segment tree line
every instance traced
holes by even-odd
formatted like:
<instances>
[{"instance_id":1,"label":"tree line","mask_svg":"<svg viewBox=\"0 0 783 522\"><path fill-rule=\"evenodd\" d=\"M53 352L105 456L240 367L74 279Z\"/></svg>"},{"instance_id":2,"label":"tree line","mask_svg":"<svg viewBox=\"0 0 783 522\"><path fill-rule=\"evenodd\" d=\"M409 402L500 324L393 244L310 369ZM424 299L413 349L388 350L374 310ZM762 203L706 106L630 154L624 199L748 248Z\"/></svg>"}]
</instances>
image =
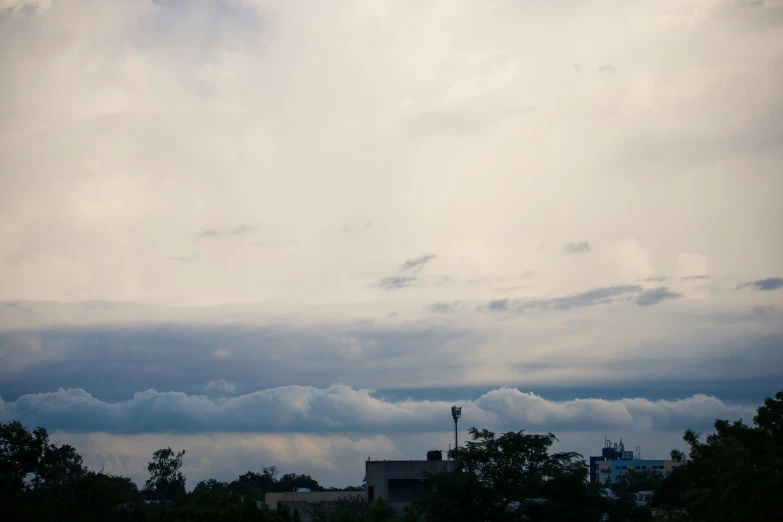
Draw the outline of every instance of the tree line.
<instances>
[{"instance_id":1,"label":"tree line","mask_svg":"<svg viewBox=\"0 0 783 522\"><path fill-rule=\"evenodd\" d=\"M87 469L73 446L52 444L46 428L29 429L16 421L0 424L0 510L3 520L60 521L183 521L300 522L304 514L315 522L486 522L547 521L624 522L655 520L710 522L783 520L783 390L765 400L750 424L716 419L713 433L705 438L690 429L684 434L689 454L673 451L672 459L688 462L665 476L658 471L632 472L611 486L588 483L588 468L582 456L573 452L551 452L555 434L530 434L522 431L499 434L472 428L469 442L449 454L458 464L456 471L425 475L427 490L413 505L399 512L379 498L370 505L356 498L310 507L306 514L281 504L269 507L263 503L266 492L290 491L300 486L315 491L329 491L308 475L292 473L280 475L274 466L246 473L231 481L204 480L188 493L182 469L185 452L164 448L154 452L148 466L149 477L140 489L130 478ZM653 492L645 503L638 500L639 491ZM342 490L364 491L363 485Z\"/></svg>"}]
</instances>

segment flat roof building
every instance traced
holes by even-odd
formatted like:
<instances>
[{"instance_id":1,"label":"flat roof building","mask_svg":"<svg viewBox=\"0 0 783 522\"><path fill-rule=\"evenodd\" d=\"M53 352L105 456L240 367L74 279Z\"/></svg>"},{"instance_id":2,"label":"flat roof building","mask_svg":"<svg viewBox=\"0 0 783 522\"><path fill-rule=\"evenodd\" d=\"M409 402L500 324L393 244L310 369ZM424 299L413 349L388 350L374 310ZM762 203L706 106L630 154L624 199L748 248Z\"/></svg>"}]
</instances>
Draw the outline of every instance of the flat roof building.
<instances>
[{"instance_id":1,"label":"flat roof building","mask_svg":"<svg viewBox=\"0 0 783 522\"><path fill-rule=\"evenodd\" d=\"M311 522L311 511L315 508L333 506L345 501L349 501L366 502L366 491L312 491L299 489L298 491L286 492L270 492L265 494L265 502L271 509L275 509L278 503L281 502L292 510L296 507L299 511L302 522Z\"/></svg>"},{"instance_id":2,"label":"flat roof building","mask_svg":"<svg viewBox=\"0 0 783 522\"><path fill-rule=\"evenodd\" d=\"M684 463L676 462L672 460L659 460L641 459L637 460L599 461L597 464L597 482L602 484L609 483L615 483L621 478L627 475L631 471L656 471L663 474L667 474Z\"/></svg>"},{"instance_id":3,"label":"flat roof building","mask_svg":"<svg viewBox=\"0 0 783 522\"><path fill-rule=\"evenodd\" d=\"M590 481L603 484L610 483L615 483L622 477L627 475L629 471L655 471L666 474L686 462L681 463L666 459L642 459L639 447L635 452L626 450L621 438L618 443L612 443L609 439L605 439L605 445L600 456L593 456L589 457L590 465Z\"/></svg>"},{"instance_id":4,"label":"flat roof building","mask_svg":"<svg viewBox=\"0 0 783 522\"><path fill-rule=\"evenodd\" d=\"M410 504L426 491L427 483L422 476L422 472L434 473L456 469L457 461L447 460L442 460L442 451L429 451L427 460L366 460L366 499L371 503L378 498L383 498L391 505L399 509Z\"/></svg>"}]
</instances>

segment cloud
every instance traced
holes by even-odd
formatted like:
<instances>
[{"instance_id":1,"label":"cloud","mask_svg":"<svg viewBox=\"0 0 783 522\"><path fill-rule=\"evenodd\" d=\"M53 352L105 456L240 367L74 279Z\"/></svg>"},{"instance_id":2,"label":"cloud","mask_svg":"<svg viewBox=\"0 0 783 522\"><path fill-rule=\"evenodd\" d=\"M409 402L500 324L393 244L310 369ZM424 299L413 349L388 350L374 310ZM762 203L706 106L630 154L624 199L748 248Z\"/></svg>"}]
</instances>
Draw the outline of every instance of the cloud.
<instances>
[{"instance_id":1,"label":"cloud","mask_svg":"<svg viewBox=\"0 0 783 522\"><path fill-rule=\"evenodd\" d=\"M568 254L586 254L591 252L591 248L589 242L585 242L575 243L568 243L564 244L562 248L562 252Z\"/></svg>"},{"instance_id":2,"label":"cloud","mask_svg":"<svg viewBox=\"0 0 783 522\"><path fill-rule=\"evenodd\" d=\"M637 279L637 282L662 282L668 280L669 278L665 276L652 276L654 277L650 277L642 279Z\"/></svg>"},{"instance_id":3,"label":"cloud","mask_svg":"<svg viewBox=\"0 0 783 522\"><path fill-rule=\"evenodd\" d=\"M710 279L711 276L706 274L703 274L699 275L693 275L680 277L683 281L694 280L705 280Z\"/></svg>"},{"instance_id":4,"label":"cloud","mask_svg":"<svg viewBox=\"0 0 783 522\"><path fill-rule=\"evenodd\" d=\"M439 303L434 303L428 307L428 308L431 313L442 314L449 314L455 312L459 306L459 302L447 303L441 302L437 302Z\"/></svg>"},{"instance_id":5,"label":"cloud","mask_svg":"<svg viewBox=\"0 0 783 522\"><path fill-rule=\"evenodd\" d=\"M346 381L355 386L397 386L439 381L441 377L426 370L433 365L443 365L443 359L448 357L452 378L468 374L473 366L464 359L481 345L486 334L450 322L448 315L437 325L430 324L428 315L417 321L416 316L422 314L421 305L416 305L400 324L391 320L378 325L371 322L308 320L301 324L272 316L269 324L254 324L250 321L233 322L240 309L221 306L224 319L214 315L202 319L194 309L196 324L187 315L177 316L167 323L109 324L57 327L36 330L0 331L0 395L6 398L39 391L52 391L58 388L88 388L99 397L117 399L148 388L201 392L206 382L223 379L235 384L238 390L255 389L260 381L271 387L305 383L320 386ZM84 310L86 317L101 318L100 305ZM254 307L249 312L257 317L269 314L268 309ZM128 316L144 317L144 311L131 308ZM6 324L4 309L0 309L0 324ZM378 313L379 318L396 309L390 308Z\"/></svg>"},{"instance_id":6,"label":"cloud","mask_svg":"<svg viewBox=\"0 0 783 522\"><path fill-rule=\"evenodd\" d=\"M668 287L663 286L653 289L645 290L639 294L636 300L636 303L641 306L652 306L664 300L682 298L682 294L674 292L668 289Z\"/></svg>"},{"instance_id":7,"label":"cloud","mask_svg":"<svg viewBox=\"0 0 783 522\"><path fill-rule=\"evenodd\" d=\"M417 280L417 277L395 276L390 276L382 278L382 279L375 285L388 290L404 288L412 286Z\"/></svg>"},{"instance_id":8,"label":"cloud","mask_svg":"<svg viewBox=\"0 0 783 522\"><path fill-rule=\"evenodd\" d=\"M240 432L263 433L287 432L302 433L388 433L435 431L442 428L451 403L425 400L387 401L367 389L356 389L342 385L333 385L326 388L291 386L263 390L239 396L214 399L201 395L149 390L136 393L128 401L104 402L82 389L61 389L55 392L26 395L5 403L7 415L28 425L43 425L49 429L76 432L139 433L161 433ZM553 401L513 388L499 388L485 393L475 400L459 401L463 408L463 420L471 425L493 429L569 430L576 429L620 429L645 423L649 429L662 430L710 426L715 418L736 418L748 415L753 411L744 406L724 403L715 397L700 395L677 401L651 401L640 398L616 400L584 399Z\"/></svg>"},{"instance_id":9,"label":"cloud","mask_svg":"<svg viewBox=\"0 0 783 522\"><path fill-rule=\"evenodd\" d=\"M4 10L17 11L31 10L32 11L48 9L51 5L51 0L0 0L0 11Z\"/></svg>"},{"instance_id":10,"label":"cloud","mask_svg":"<svg viewBox=\"0 0 783 522\"><path fill-rule=\"evenodd\" d=\"M783 288L783 278L777 277L771 277L769 278L748 282L739 286L739 288L749 287L755 290L762 291L771 291Z\"/></svg>"},{"instance_id":11,"label":"cloud","mask_svg":"<svg viewBox=\"0 0 783 522\"><path fill-rule=\"evenodd\" d=\"M256 230L257 228L258 227L253 227L246 225L238 225L238 226L229 232L229 234L234 235L241 235L250 233Z\"/></svg>"},{"instance_id":12,"label":"cloud","mask_svg":"<svg viewBox=\"0 0 783 522\"><path fill-rule=\"evenodd\" d=\"M227 394L231 394L235 393L236 389L234 384L227 381L223 379L209 381L205 387L205 392L215 392Z\"/></svg>"},{"instance_id":13,"label":"cloud","mask_svg":"<svg viewBox=\"0 0 783 522\"><path fill-rule=\"evenodd\" d=\"M494 288L493 291L500 292L512 292L518 290L530 288L529 286L525 285L513 285L511 286Z\"/></svg>"},{"instance_id":14,"label":"cloud","mask_svg":"<svg viewBox=\"0 0 783 522\"><path fill-rule=\"evenodd\" d=\"M213 229L204 229L199 235L199 237L204 239L221 237L250 234L258 230L259 226L253 226L241 224L232 229L220 231Z\"/></svg>"},{"instance_id":15,"label":"cloud","mask_svg":"<svg viewBox=\"0 0 783 522\"><path fill-rule=\"evenodd\" d=\"M666 306L635 306L633 293L615 297L616 307L574 307L569 310L530 311L531 320L520 318L520 300L500 299L477 311L462 299L458 314L429 315L422 307L431 303L393 301L388 308L361 302L363 322L345 315L345 309L328 306L331 317L285 317L258 306L249 308L246 316L242 307L223 306L208 313L201 309L189 310L187 314L164 316L162 322L147 322L145 308L128 307L124 323L106 323L100 302L82 306L84 318L97 324L0 330L0 395L7 401L29 394L81 387L103 402L125 401L139 390L179 391L193 396L202 393L206 382L223 379L234 384L238 392L299 384L324 388L337 381L356 388L386 390L419 389L418 398L438 398L438 390L454 386L475 398L474 393L504 384L569 390L577 396L604 396L609 386L618 387L631 396L666 398L672 389L681 390L674 397L706 391L736 402L739 392L773 393L783 377L780 355L783 342L775 316L752 315L745 301L736 309L708 307L700 300L682 300L674 317ZM0 328L18 320L12 317L32 304L21 302L12 307L0 306ZM61 319L72 306L49 304L38 315L45 315L49 305ZM390 311L398 311L398 319L385 319ZM511 320L495 320L507 313ZM512 346L525 346L524 350L508 349ZM262 316L269 324L257 323Z\"/></svg>"},{"instance_id":16,"label":"cloud","mask_svg":"<svg viewBox=\"0 0 783 522\"><path fill-rule=\"evenodd\" d=\"M236 433L214 432L198 434L151 433L137 434L85 433L49 431L53 441L74 446L88 468L129 477L141 486L148 477L147 464L155 450L164 447L186 450L182 471L186 478L186 488L191 491L200 481L212 478L223 481L229 481L250 470L259 472L266 466L276 465L281 474L291 472L309 474L325 487L341 487L360 484L364 473L364 461L370 456L374 459L412 457L385 435L328 435L285 433Z\"/></svg>"},{"instance_id":17,"label":"cloud","mask_svg":"<svg viewBox=\"0 0 783 522\"><path fill-rule=\"evenodd\" d=\"M417 273L430 261L437 256L434 254L424 254L418 257L409 259L404 262L401 266L401 271L412 271L413 273Z\"/></svg>"},{"instance_id":18,"label":"cloud","mask_svg":"<svg viewBox=\"0 0 783 522\"><path fill-rule=\"evenodd\" d=\"M498 310L503 311L508 310L511 302L509 299L496 299L498 300L493 300L489 302L487 306L489 310Z\"/></svg>"},{"instance_id":19,"label":"cloud","mask_svg":"<svg viewBox=\"0 0 783 522\"><path fill-rule=\"evenodd\" d=\"M622 296L642 292L643 288L637 285L623 285L610 287L599 288L575 295L551 298L543 298L528 300L514 300L504 299L489 301L488 310L512 310L518 313L527 310L537 309L544 310L565 310L609 303Z\"/></svg>"},{"instance_id":20,"label":"cloud","mask_svg":"<svg viewBox=\"0 0 783 522\"><path fill-rule=\"evenodd\" d=\"M574 63L591 76L599 66L622 61L609 40L590 38L594 25L557 19L552 3L537 3L528 14L506 5L482 11L480 0L461 2L456 10L434 1L415 9L390 9L353 2L311 8L312 16L302 21L303 2L145 2L73 0L34 14L23 10L0 20L0 76L33 81L0 81L0 172L25 172L25 176L0 176L0 294L3 298L64 300L93 298L134 301L219 303L252 301L355 302L377 298L366 283L396 273L401 260L430 248L462 281L479 273L501 273L530 262L547 269L536 286L543 292L567 293L655 274L641 271L618 277L603 256L621 229L642 231L660 263L676 277L708 272L675 273L669 262L683 245L697 245L718 259L720 273L748 274L748 258L762 274L774 274L776 255L752 235L740 235L734 249L702 233L707 224L722 229L774 228L780 214L775 153L780 143L781 67L773 51L778 39L772 8L743 9L729 48L688 46L689 39L725 42L726 19L720 9L692 27L679 21L707 8L672 10L672 2L638 4L626 16L607 8L601 23L620 30L616 39L629 42L634 74L603 76L600 87L573 70ZM548 246L551 254L567 240L583 238L601 246L587 267L572 267L566 278L536 246L543 237L565 238ZM259 222L272 237L295 238L301 247L272 253L241 252L235 224ZM187 241L201 232L225 249L173 275L166 256L191 253ZM369 219L377 221L370 233L334 248L334 237L319 237L319 230L350 226L355 233ZM529 150L545 150L557 141L579 143L574 155L526 154L511 145L522 136ZM729 200L740 188L754 208L713 213L715 202ZM559 33L573 29L586 46L577 55L557 43ZM490 298L480 294L443 296L421 285L422 301ZM663 186L671 187L686 204L655 206ZM711 169L715 177L709 187L689 182L694 167ZM650 160L666 161L666 185L656 184ZM541 42L543 51L533 62L524 53L526 38ZM585 133L583 121L603 120L610 133ZM529 172L557 172L559 176L517 177L520 164ZM668 66L673 55L701 68ZM656 37L659 22L668 24L666 43ZM747 84L758 85L753 104L747 105ZM695 144L697 158L709 158L709 166L688 161ZM589 20L592 14L578 6L572 19ZM25 265L7 261L19 251L30 259ZM589 233L574 217L590 215ZM554 30L541 30L540 19L553 20ZM749 58L741 64L731 60L732 51ZM36 3L4 0L7 8ZM64 46L59 35L72 34L72 45ZM535 104L536 110L522 117L521 109ZM176 248L161 257L160 244ZM420 123L427 135L410 133ZM628 194L650 194L629 202ZM678 226L677 240L665 232ZM412 28L401 38L398 27ZM376 272L390 263L394 271Z\"/></svg>"}]
</instances>

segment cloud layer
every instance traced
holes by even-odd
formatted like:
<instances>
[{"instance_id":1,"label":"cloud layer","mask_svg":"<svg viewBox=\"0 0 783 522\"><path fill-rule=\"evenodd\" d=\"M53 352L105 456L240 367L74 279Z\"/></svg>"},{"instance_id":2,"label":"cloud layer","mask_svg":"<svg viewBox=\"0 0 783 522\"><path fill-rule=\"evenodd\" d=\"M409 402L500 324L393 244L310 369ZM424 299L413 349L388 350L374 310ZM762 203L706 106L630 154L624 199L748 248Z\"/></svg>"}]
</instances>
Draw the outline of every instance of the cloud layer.
<instances>
[{"instance_id":1,"label":"cloud layer","mask_svg":"<svg viewBox=\"0 0 783 522\"><path fill-rule=\"evenodd\" d=\"M248 471L260 472L266 466L277 466L280 473L308 473L323 485L336 487L361 484L364 472L364 461L368 458L401 458L410 455L388 437L381 435L347 436L286 433L229 433L213 432L202 434L124 434L56 432L51 433L52 440L73 445L84 459L84 464L92 469L128 476L141 486L148 477L147 464L155 450L167 447L186 450L183 466L187 489L192 490L199 481L212 478L229 481Z\"/></svg>"},{"instance_id":2,"label":"cloud layer","mask_svg":"<svg viewBox=\"0 0 783 522\"><path fill-rule=\"evenodd\" d=\"M777 277L771 277L769 278L763 279L746 283L741 286L745 287L749 287L756 290L763 291L770 291L779 289L783 287L783 278Z\"/></svg>"},{"instance_id":3,"label":"cloud layer","mask_svg":"<svg viewBox=\"0 0 783 522\"><path fill-rule=\"evenodd\" d=\"M569 2L567 18L557 3L489 1L252 1L0 0L0 300L0 389L6 413L77 429L168 429L175 418L208 461L209 436L196 430L262 430L249 406L275 430L314 430L327 410L335 419L331 430L366 429L361 438L340 439L320 469L339 470L338 455L352 445L385 454L427 451L429 435L416 430L406 442L400 427L431 426L444 404L426 402L451 388L450 398L472 389L465 409L482 422L570 430L601 417L650 440L679 423L688 407L734 416L731 404L774 391L783 376L780 268L783 264L783 177L783 64L779 50L783 7L779 0L748 6L734 0L662 0ZM83 434L96 463L111 444L158 445L155 437ZM240 461L253 451L294 450L268 437L247 443L224 433L226 453ZM711 390L721 401L695 396L683 402L572 401L610 392L622 396L672 399ZM313 446L331 443L310 434L298 440L303 455L318 455ZM406 403L361 391L371 388L413 399ZM396 435L390 446L370 433L387 429ZM504 384L538 391L532 396L501 388ZM541 399L545 386L561 401Z\"/></svg>"},{"instance_id":4,"label":"cloud layer","mask_svg":"<svg viewBox=\"0 0 783 522\"><path fill-rule=\"evenodd\" d=\"M0 30L0 208L0 299L107 300L202 304L260 301L341 302L373 301L398 284L374 285L387 276L410 276L422 267L457 281L486 280L535 269L537 295L572 295L584 288L607 288L665 273L677 278L710 273L714 280L728 274L759 282L783 266L783 230L778 194L783 192L780 165L783 67L777 52L781 22L779 1L750 8L729 0L644 0L620 10L612 0L570 6L565 19L551 2L521 7L515 2L371 2L346 1L327 6L301 0L274 3L242 0L170 2L4 0ZM490 300L480 287L421 285L408 285L407 295L425 302ZM585 42L577 48L561 45L565 40Z\"/></svg>"},{"instance_id":5,"label":"cloud layer","mask_svg":"<svg viewBox=\"0 0 783 522\"><path fill-rule=\"evenodd\" d=\"M665 300L681 298L683 295L679 293L671 291L668 287L658 287L652 289L646 290L640 293L636 299L636 303L641 306L651 306Z\"/></svg>"},{"instance_id":6,"label":"cloud layer","mask_svg":"<svg viewBox=\"0 0 783 522\"><path fill-rule=\"evenodd\" d=\"M333 433L368 433L425 432L442 430L450 404L434 401L388 402L368 390L334 385L323 389L306 386L292 386L268 389L239 396L215 399L200 395L150 390L137 393L127 401L112 403L101 401L82 389L61 390L51 393L24 395L14 401L0 403L0 412L5 420L16 419L30 425L42 425L54 430L77 432L139 433L262 432ZM700 395L677 401L652 401L637 398L614 401L587 399L557 402L511 388L501 388L485 393L475 401L463 401L463 421L473 426L495 429L560 430L593 429L625 429L671 430L709 427L716 418L749 418L753 410L743 406L726 404L716 398Z\"/></svg>"},{"instance_id":7,"label":"cloud layer","mask_svg":"<svg viewBox=\"0 0 783 522\"><path fill-rule=\"evenodd\" d=\"M490 301L488 305L489 310L522 312L526 310L569 310L573 308L578 308L610 303L622 297L631 294L638 294L642 295L649 291L643 292L643 287L636 285L620 285L606 288L598 288L571 296L525 300L513 300L503 299ZM637 304L656 304L653 300L646 298Z\"/></svg>"}]
</instances>

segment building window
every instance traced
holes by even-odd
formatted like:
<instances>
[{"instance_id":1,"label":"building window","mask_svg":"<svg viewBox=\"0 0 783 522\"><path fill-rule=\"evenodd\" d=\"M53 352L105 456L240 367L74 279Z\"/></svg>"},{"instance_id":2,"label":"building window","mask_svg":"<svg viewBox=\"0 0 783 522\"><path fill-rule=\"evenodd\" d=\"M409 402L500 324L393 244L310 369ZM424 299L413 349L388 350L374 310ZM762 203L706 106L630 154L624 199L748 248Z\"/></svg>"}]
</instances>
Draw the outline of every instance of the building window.
<instances>
[{"instance_id":1,"label":"building window","mask_svg":"<svg viewBox=\"0 0 783 522\"><path fill-rule=\"evenodd\" d=\"M368 486L368 499L369 503L372 503L374 500L374 495L375 497L374 490L374 486Z\"/></svg>"}]
</instances>

